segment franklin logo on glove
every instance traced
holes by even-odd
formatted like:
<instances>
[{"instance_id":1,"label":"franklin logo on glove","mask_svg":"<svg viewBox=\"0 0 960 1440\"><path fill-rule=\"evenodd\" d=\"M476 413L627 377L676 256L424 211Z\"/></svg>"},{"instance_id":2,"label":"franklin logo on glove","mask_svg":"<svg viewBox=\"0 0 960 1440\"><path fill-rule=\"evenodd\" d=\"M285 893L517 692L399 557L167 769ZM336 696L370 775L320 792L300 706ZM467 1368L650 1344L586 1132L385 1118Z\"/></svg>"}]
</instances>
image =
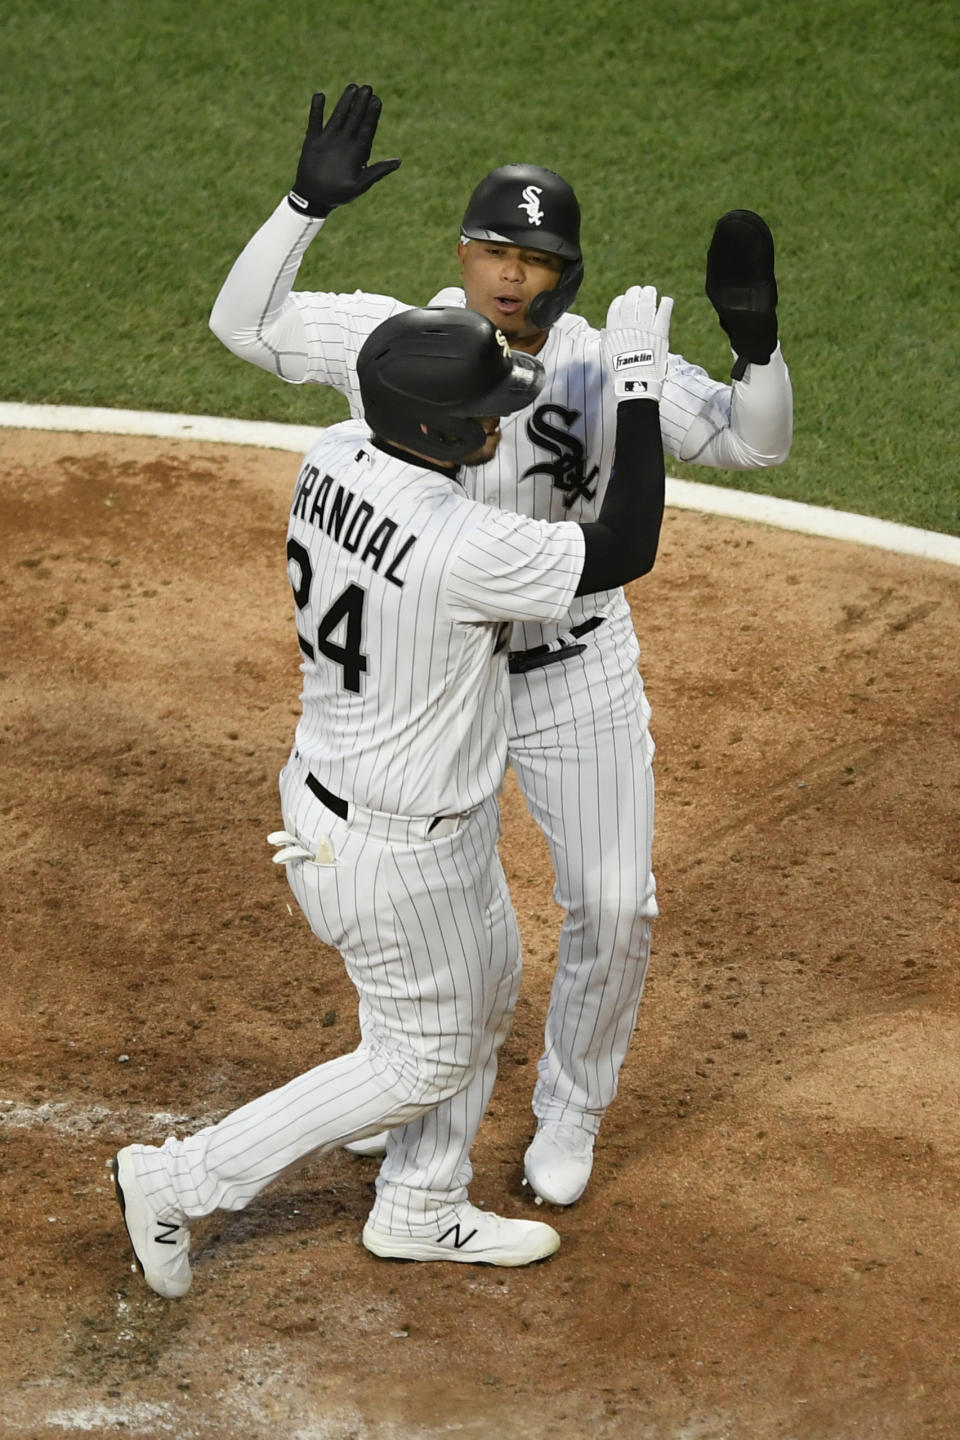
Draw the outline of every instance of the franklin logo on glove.
<instances>
[{"instance_id":1,"label":"franklin logo on glove","mask_svg":"<svg viewBox=\"0 0 960 1440\"><path fill-rule=\"evenodd\" d=\"M615 371L640 365L652 365L654 361L653 350L641 350L616 356L614 364Z\"/></svg>"}]
</instances>

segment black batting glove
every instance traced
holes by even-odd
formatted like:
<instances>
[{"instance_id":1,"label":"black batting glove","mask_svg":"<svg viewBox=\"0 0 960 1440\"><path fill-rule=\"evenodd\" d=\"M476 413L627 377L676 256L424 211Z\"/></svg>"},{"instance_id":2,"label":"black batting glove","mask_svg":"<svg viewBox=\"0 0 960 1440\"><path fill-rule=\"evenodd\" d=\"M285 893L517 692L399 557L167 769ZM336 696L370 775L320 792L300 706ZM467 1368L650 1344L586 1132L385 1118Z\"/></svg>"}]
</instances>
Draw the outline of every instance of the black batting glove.
<instances>
[{"instance_id":1,"label":"black batting glove","mask_svg":"<svg viewBox=\"0 0 960 1440\"><path fill-rule=\"evenodd\" d=\"M307 130L289 203L299 213L316 218L326 217L335 207L349 203L400 166L400 158L368 164L382 105L370 87L351 84L345 88L326 126L322 122L326 95L321 92L313 95Z\"/></svg>"},{"instance_id":2,"label":"black batting glove","mask_svg":"<svg viewBox=\"0 0 960 1440\"><path fill-rule=\"evenodd\" d=\"M760 216L749 210L732 210L724 214L716 224L707 257L706 292L718 315L720 324L727 335L737 358L731 373L733 379L742 379L748 363L766 364L776 348L778 337L777 308L778 294L774 270L774 243L769 227Z\"/></svg>"}]
</instances>

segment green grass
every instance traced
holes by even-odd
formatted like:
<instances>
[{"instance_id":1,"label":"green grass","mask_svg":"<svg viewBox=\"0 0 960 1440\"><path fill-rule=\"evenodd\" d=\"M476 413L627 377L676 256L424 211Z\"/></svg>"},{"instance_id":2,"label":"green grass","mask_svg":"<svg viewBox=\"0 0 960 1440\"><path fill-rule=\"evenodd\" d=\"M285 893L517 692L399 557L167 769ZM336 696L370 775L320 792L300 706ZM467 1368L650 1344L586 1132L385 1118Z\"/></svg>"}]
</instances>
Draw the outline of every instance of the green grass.
<instances>
[{"instance_id":1,"label":"green grass","mask_svg":"<svg viewBox=\"0 0 960 1440\"><path fill-rule=\"evenodd\" d=\"M2 22L4 84L0 102L0 177L7 203L0 255L5 280L0 398L325 423L346 413L339 397L313 387L288 387L230 356L206 329L211 304L236 253L292 182L312 90L337 94L349 79L373 83L385 102L375 155L402 155L403 167L362 200L335 215L301 268L302 287L382 290L419 303L456 277L456 224L473 183L494 164L527 158L560 170L576 186L583 208L587 276L577 309L600 324L610 298L630 283L649 282L675 297L672 345L719 377L729 372L726 344L703 292L703 258L715 218L727 208L746 205L766 215L777 237L781 333L796 392L796 440L787 465L758 475L683 468L683 475L960 533L960 496L951 444L960 408L956 239L958 227L955 9L939 0L684 0L659 10L630 0L474 5L466 0L295 0L273 5L245 0L92 0L89 5L16 0Z\"/></svg>"}]
</instances>

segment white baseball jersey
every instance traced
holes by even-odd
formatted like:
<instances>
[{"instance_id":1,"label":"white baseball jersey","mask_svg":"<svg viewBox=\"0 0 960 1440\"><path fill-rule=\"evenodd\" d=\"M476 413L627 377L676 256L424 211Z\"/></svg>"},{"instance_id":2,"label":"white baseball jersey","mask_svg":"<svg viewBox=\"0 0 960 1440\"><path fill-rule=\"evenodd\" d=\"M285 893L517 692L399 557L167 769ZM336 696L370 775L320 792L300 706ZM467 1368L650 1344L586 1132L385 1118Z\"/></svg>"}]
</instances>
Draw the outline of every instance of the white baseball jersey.
<instances>
[{"instance_id":1,"label":"white baseball jersey","mask_svg":"<svg viewBox=\"0 0 960 1440\"><path fill-rule=\"evenodd\" d=\"M491 464L462 474L467 492L503 509L546 520L595 520L609 475L615 437L616 398L601 361L601 332L579 316L566 313L554 324L538 357L546 369L546 384L532 407L502 420L503 440ZM410 306L385 295L290 291L304 253L324 222L302 218L284 200L245 248L225 282L211 317L211 327L229 349L292 383L310 382L332 386L347 398L354 418L362 415L355 360L366 336L384 319ZM767 366L749 366L746 377L731 387L714 380L702 369L671 353L660 403L664 453L676 459L729 468L751 468L779 463L789 450L792 434L792 391L779 348ZM577 600L559 622L544 626L532 619L516 626L510 648L523 649L546 643L587 616L617 611L626 604L620 590ZM430 303L464 304L462 289L441 290Z\"/></svg>"},{"instance_id":2,"label":"white baseball jersey","mask_svg":"<svg viewBox=\"0 0 960 1440\"><path fill-rule=\"evenodd\" d=\"M553 524L498 510L467 497L454 475L377 447L362 424L349 420L330 428L306 456L297 480L288 526L287 554L303 660L302 714L294 743L301 759L325 788L370 810L408 816L456 814L470 810L499 791L506 765L509 694L505 651L509 622L550 623L567 612L582 572L585 546L582 528L573 522Z\"/></svg>"},{"instance_id":3,"label":"white baseball jersey","mask_svg":"<svg viewBox=\"0 0 960 1440\"><path fill-rule=\"evenodd\" d=\"M613 1098L643 987L657 905L652 867L653 781L649 710L637 666L639 650L623 591L571 600L565 614L517 616L510 648L520 650L543 645L582 619L602 613L606 622L588 632L582 655L511 676L509 755L531 812L547 839L555 869L557 903L566 911L533 1106L539 1121L571 1120L594 1133ZM544 387L530 409L502 420L503 442L490 466L461 473L469 493L508 510L544 519L587 521L596 516L607 480L615 435L615 400L600 361L601 332L569 312L554 324L539 355L547 373ZM285 199L243 250L221 290L209 321L215 334L231 351L292 383L313 382L336 387L360 415L355 363L361 344L378 323L408 306L389 296L292 291L304 253L324 222L296 215ZM671 353L660 404L664 451L671 458L733 470L780 464L790 452L793 392L779 347L767 365L752 365L733 386L713 380L704 370ZM397 1176L424 1176L443 1158L465 1156L484 1101L473 1091L460 1110L442 1106L402 1132L404 1149L392 1152ZM446 290L434 297L435 303L464 303L461 290ZM364 1035L375 1030L360 1008Z\"/></svg>"}]
</instances>

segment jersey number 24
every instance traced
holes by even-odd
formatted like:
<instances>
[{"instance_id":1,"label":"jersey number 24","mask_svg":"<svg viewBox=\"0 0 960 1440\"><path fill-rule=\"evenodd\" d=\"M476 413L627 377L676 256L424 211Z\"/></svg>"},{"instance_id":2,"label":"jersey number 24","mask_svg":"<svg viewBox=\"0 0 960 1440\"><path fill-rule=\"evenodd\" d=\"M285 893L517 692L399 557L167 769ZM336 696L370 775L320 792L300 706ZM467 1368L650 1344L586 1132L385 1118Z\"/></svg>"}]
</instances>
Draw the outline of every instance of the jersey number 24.
<instances>
[{"instance_id":1,"label":"jersey number 24","mask_svg":"<svg viewBox=\"0 0 960 1440\"><path fill-rule=\"evenodd\" d=\"M357 694L361 689L361 677L368 669L367 656L362 652L363 612L367 592L358 584L349 584L318 621L315 645L303 636L298 625L298 640L302 653L313 662L319 653L342 669L342 688ZM302 613L308 605L313 573L308 550L291 537L287 543L288 571L297 609ZM294 564L299 571L299 582L295 584L291 571ZM342 643L335 638L340 629Z\"/></svg>"}]
</instances>

